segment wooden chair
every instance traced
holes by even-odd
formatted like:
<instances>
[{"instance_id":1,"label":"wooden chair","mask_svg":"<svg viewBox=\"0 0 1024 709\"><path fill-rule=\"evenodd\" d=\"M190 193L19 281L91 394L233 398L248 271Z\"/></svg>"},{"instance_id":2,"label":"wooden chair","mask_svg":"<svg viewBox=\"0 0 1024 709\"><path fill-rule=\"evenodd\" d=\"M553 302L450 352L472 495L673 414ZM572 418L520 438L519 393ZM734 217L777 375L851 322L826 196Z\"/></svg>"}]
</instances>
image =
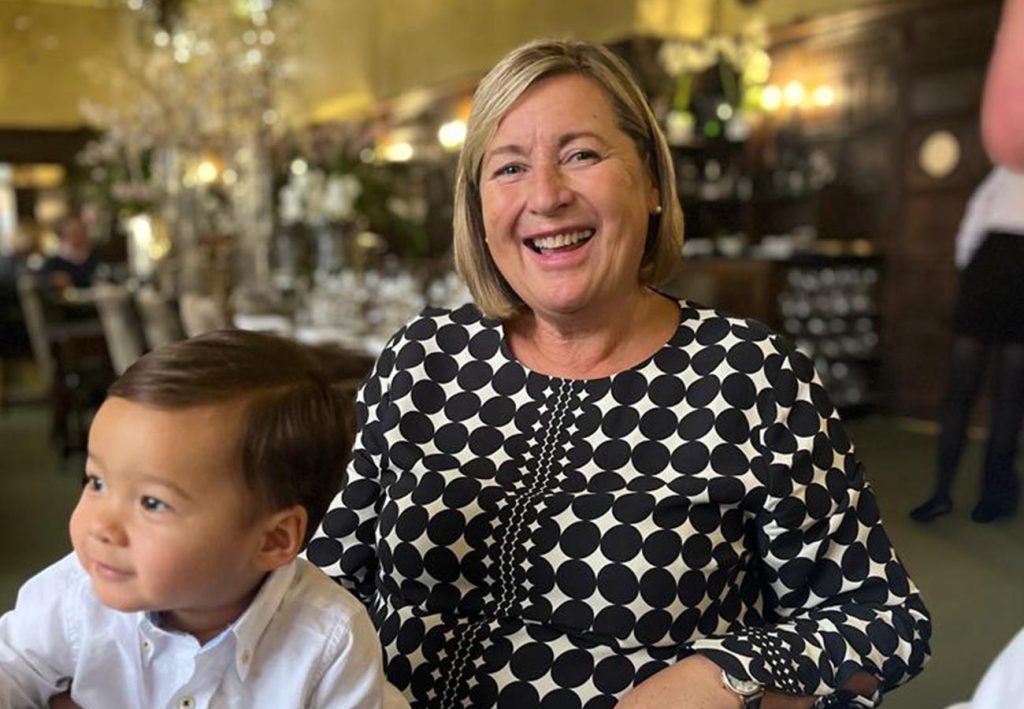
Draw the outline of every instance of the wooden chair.
<instances>
[{"instance_id":1,"label":"wooden chair","mask_svg":"<svg viewBox=\"0 0 1024 709\"><path fill-rule=\"evenodd\" d=\"M33 353L40 370L40 375L49 394L51 409L51 436L65 458L74 451L85 449L88 428L87 419L89 412L101 403L107 387L114 379L103 328L92 306L77 306L74 317L42 296L36 274L26 273L18 277L19 298Z\"/></svg>"},{"instance_id":2,"label":"wooden chair","mask_svg":"<svg viewBox=\"0 0 1024 709\"><path fill-rule=\"evenodd\" d=\"M96 308L98 312L114 372L119 375L146 351L141 326L134 308L132 296L128 289L124 286L106 283L101 283L93 287Z\"/></svg>"}]
</instances>

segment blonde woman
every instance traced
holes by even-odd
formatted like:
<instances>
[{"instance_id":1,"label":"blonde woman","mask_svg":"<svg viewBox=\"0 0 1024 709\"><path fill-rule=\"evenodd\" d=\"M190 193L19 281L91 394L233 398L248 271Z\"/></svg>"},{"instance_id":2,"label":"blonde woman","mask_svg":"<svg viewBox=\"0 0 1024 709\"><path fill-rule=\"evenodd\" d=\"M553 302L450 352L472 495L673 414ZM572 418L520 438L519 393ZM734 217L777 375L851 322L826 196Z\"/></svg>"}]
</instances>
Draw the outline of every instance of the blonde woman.
<instances>
[{"instance_id":1,"label":"blonde woman","mask_svg":"<svg viewBox=\"0 0 1024 709\"><path fill-rule=\"evenodd\" d=\"M877 506L839 421L808 360L764 327L670 298L656 289L680 261L682 222L669 150L643 95L623 62L598 45L543 40L513 50L486 76L476 94L458 170L454 219L456 263L476 302L452 311L428 309L393 337L358 397L359 432L347 488L334 502L307 556L370 604L385 649L387 674L416 707L755 707L864 706L920 670L928 654L929 617L879 523Z\"/></svg>"}]
</instances>

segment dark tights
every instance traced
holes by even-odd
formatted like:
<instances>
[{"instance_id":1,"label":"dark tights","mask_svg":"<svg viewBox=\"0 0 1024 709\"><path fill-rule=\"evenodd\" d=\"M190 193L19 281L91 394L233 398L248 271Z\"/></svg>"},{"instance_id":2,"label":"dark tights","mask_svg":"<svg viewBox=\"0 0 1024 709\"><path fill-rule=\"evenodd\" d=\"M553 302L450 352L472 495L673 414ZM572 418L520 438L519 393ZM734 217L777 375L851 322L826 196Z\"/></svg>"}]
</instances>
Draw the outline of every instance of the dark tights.
<instances>
[{"instance_id":1,"label":"dark tights","mask_svg":"<svg viewBox=\"0 0 1024 709\"><path fill-rule=\"evenodd\" d=\"M941 429L938 442L936 496L950 498L952 485L964 445L965 436L972 405L983 383L986 366L991 360L994 367L992 381L992 408L989 434L986 446L982 483L982 499L1006 502L1016 501L1018 485L1014 467L1019 432L1024 416L1024 344L1014 343L998 345L988 345L974 338L958 335L953 347L948 390L940 423Z\"/></svg>"}]
</instances>

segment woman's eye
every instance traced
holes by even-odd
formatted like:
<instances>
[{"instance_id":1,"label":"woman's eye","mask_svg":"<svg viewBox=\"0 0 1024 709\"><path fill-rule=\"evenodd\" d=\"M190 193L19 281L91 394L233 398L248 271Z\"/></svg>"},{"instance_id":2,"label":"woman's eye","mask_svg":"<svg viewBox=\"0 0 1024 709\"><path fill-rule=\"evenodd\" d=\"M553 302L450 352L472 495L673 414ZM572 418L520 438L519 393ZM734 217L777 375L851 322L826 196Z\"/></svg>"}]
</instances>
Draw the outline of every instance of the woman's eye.
<instances>
[{"instance_id":1,"label":"woman's eye","mask_svg":"<svg viewBox=\"0 0 1024 709\"><path fill-rule=\"evenodd\" d=\"M522 166L517 164L510 164L499 167L494 174L495 177L510 176L516 175L522 172Z\"/></svg>"},{"instance_id":2,"label":"woman's eye","mask_svg":"<svg viewBox=\"0 0 1024 709\"><path fill-rule=\"evenodd\" d=\"M581 149L575 151L570 155L569 160L578 162L583 161L595 160L598 156L595 151L587 149Z\"/></svg>"},{"instance_id":3,"label":"woman's eye","mask_svg":"<svg viewBox=\"0 0 1024 709\"><path fill-rule=\"evenodd\" d=\"M85 484L86 488L94 492L98 492L102 491L104 484L102 479L95 475L87 474Z\"/></svg>"},{"instance_id":4,"label":"woman's eye","mask_svg":"<svg viewBox=\"0 0 1024 709\"><path fill-rule=\"evenodd\" d=\"M161 500L151 496L143 496L141 499L142 506L145 510L150 511L159 512L168 510L169 506Z\"/></svg>"}]
</instances>

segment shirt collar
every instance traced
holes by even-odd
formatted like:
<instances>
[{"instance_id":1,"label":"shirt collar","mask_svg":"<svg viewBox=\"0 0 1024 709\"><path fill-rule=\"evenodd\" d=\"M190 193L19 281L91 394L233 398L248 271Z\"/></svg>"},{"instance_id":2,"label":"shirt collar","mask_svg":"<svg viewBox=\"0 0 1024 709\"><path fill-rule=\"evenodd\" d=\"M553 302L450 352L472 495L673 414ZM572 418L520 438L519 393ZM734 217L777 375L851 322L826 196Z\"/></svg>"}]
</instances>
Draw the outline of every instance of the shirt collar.
<instances>
[{"instance_id":1,"label":"shirt collar","mask_svg":"<svg viewBox=\"0 0 1024 709\"><path fill-rule=\"evenodd\" d=\"M257 645L263 633L276 613L297 571L297 560L293 559L290 563L272 572L268 575L254 599L240 617L213 640L204 645L204 650L220 643L228 633L235 635L235 667L240 679L244 681L248 674ZM168 632L159 626L159 612L140 611L136 613L138 630L141 637L139 649L144 667L148 666L153 658L156 645Z\"/></svg>"},{"instance_id":2,"label":"shirt collar","mask_svg":"<svg viewBox=\"0 0 1024 709\"><path fill-rule=\"evenodd\" d=\"M235 648L235 666L240 679L244 681L251 667L257 645L267 627L279 608L295 576L297 568L297 560L293 559L290 563L271 572L248 608L230 628L237 640Z\"/></svg>"}]
</instances>

